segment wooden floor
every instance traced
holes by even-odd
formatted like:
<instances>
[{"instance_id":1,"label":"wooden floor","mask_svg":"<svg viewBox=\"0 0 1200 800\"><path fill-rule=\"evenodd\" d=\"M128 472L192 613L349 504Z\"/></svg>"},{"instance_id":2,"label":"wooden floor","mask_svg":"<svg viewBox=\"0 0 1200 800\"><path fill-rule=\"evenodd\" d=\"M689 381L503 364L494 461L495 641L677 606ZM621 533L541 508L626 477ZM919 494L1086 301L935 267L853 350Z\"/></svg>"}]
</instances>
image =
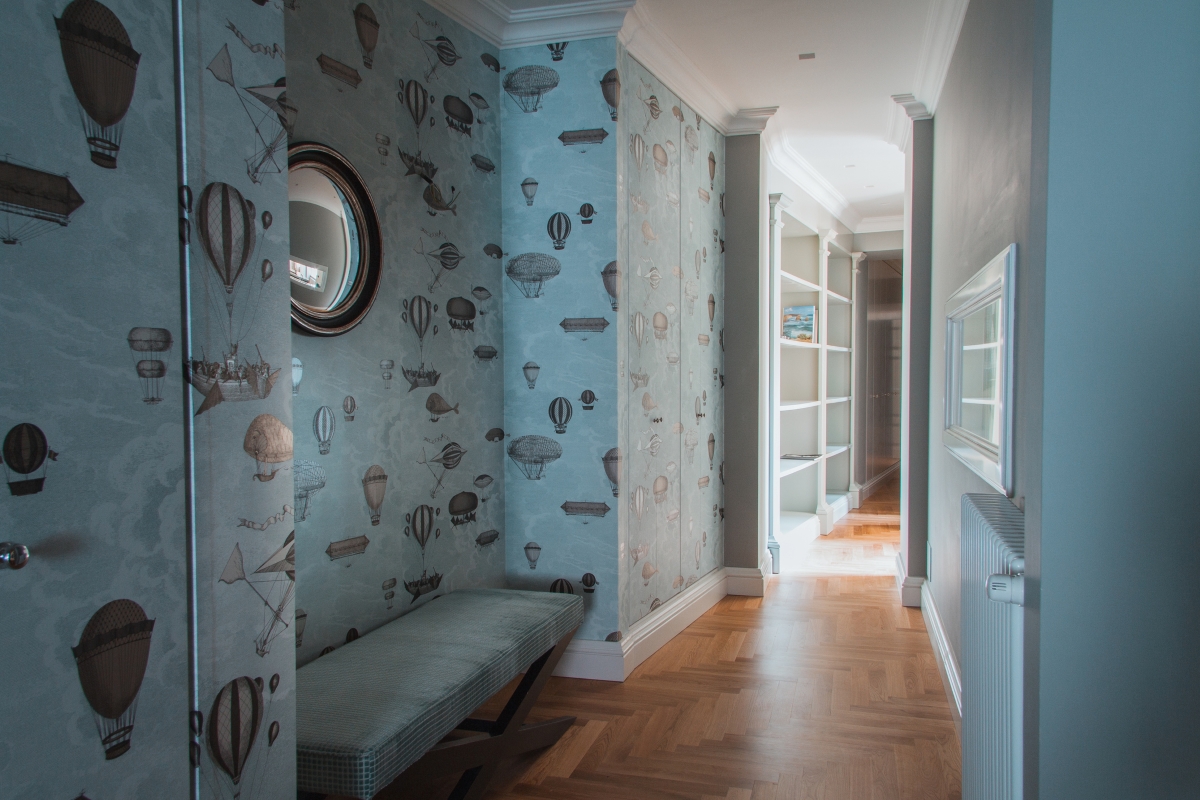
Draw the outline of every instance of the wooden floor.
<instances>
[{"instance_id":1,"label":"wooden floor","mask_svg":"<svg viewBox=\"0 0 1200 800\"><path fill-rule=\"evenodd\" d=\"M899 536L897 487L881 491L810 547L797 572L776 576L765 598L727 597L638 668L624 684L554 678L547 687L531 719L575 715L579 721L555 747L510 765L496 778L487 798L670 798L768 800L799 798L960 798L960 752L949 703L919 610L900 607L892 573ZM443 797L438 787L392 786L380 798Z\"/></svg>"}]
</instances>

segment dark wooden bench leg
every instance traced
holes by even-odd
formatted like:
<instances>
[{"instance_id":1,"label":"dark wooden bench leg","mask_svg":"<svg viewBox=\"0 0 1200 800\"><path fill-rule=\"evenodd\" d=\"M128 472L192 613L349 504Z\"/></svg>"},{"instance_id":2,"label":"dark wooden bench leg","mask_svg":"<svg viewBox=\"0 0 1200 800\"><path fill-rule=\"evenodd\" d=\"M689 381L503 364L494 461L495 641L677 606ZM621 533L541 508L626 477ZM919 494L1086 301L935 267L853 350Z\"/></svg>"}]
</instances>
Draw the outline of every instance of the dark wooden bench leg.
<instances>
[{"instance_id":1,"label":"dark wooden bench leg","mask_svg":"<svg viewBox=\"0 0 1200 800\"><path fill-rule=\"evenodd\" d=\"M572 631L530 666L495 722L468 718L459 728L463 730L478 731L478 735L453 740L436 746L405 772L413 781L459 772L461 777L450 795L450 800L477 800L482 797L500 762L504 759L554 744L575 721L575 717L565 717L528 725L524 722L573 636Z\"/></svg>"}]
</instances>

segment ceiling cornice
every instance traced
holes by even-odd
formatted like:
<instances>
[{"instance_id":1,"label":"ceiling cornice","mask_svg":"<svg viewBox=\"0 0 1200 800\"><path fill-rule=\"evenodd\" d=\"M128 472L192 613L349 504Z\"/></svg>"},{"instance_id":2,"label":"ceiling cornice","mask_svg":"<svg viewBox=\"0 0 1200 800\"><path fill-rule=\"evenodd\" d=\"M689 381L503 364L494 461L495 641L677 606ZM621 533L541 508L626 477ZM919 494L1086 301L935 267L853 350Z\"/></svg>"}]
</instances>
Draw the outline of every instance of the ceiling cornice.
<instances>
[{"instance_id":1,"label":"ceiling cornice","mask_svg":"<svg viewBox=\"0 0 1200 800\"><path fill-rule=\"evenodd\" d=\"M894 104L889 108L884 139L902 151L906 149L911 126L910 119L927 119L935 113L970 0L933 0L928 11L918 65L913 79L914 93L893 96ZM909 105L920 105L926 116L914 115Z\"/></svg>"},{"instance_id":2,"label":"ceiling cornice","mask_svg":"<svg viewBox=\"0 0 1200 800\"><path fill-rule=\"evenodd\" d=\"M785 138L772 128L764 133L763 141L771 163L851 231L857 232L863 217L844 196L791 146Z\"/></svg>"},{"instance_id":3,"label":"ceiling cornice","mask_svg":"<svg viewBox=\"0 0 1200 800\"><path fill-rule=\"evenodd\" d=\"M901 214L886 216L866 217L862 219L858 227L854 229L854 233L868 233L898 231L903 230L904 224L904 216Z\"/></svg>"},{"instance_id":4,"label":"ceiling cornice","mask_svg":"<svg viewBox=\"0 0 1200 800\"><path fill-rule=\"evenodd\" d=\"M431 5L475 33L501 49L610 36L614 36L622 29L627 12L634 7L636 0L580 0L527 9L512 9L501 0L425 0Z\"/></svg>"}]
</instances>

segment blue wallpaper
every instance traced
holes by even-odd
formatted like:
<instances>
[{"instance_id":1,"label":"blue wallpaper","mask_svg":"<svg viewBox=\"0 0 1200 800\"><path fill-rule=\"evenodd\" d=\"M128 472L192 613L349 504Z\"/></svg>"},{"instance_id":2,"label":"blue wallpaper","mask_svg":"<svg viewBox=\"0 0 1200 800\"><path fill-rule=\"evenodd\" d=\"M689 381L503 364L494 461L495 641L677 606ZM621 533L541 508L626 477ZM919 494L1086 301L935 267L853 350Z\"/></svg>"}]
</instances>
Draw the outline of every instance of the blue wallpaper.
<instances>
[{"instance_id":1,"label":"blue wallpaper","mask_svg":"<svg viewBox=\"0 0 1200 800\"><path fill-rule=\"evenodd\" d=\"M603 639L617 628L617 507L620 502L606 473L603 456L617 446L617 315L601 274L616 257L616 129L599 82L617 64L614 38L571 42L558 53L543 45L503 51L503 190L505 266L511 276L504 281L505 327L504 401L506 441L507 575L511 587L548 590L562 579L586 600L586 616L576 638ZM537 266L546 264L559 272L537 283ZM584 143L567 144L573 131L603 131L579 136ZM588 588L582 577L589 572L596 583ZM542 460L561 450L557 458L543 465Z\"/></svg>"},{"instance_id":2,"label":"blue wallpaper","mask_svg":"<svg viewBox=\"0 0 1200 800\"><path fill-rule=\"evenodd\" d=\"M619 261L624 267L621 300L621 448L627 454L621 541L621 622L624 629L723 564L722 465L723 380L722 351L724 260L724 138L621 48L620 63L621 88L618 126L621 220Z\"/></svg>"},{"instance_id":3,"label":"blue wallpaper","mask_svg":"<svg viewBox=\"0 0 1200 800\"><path fill-rule=\"evenodd\" d=\"M287 15L288 100L297 110L293 141L314 141L333 147L353 162L378 206L383 238L383 279L375 304L363 323L346 334L329 339L293 332L290 344L303 369L292 400L296 422L298 606L307 614L297 662L305 663L435 596L461 587L504 586L504 442L488 440L487 431L503 426L502 376L505 362L500 218L501 104L498 74L480 56L496 57L492 47L421 2L386 2L370 6L379 31L364 42L354 3L300 3ZM420 172L436 167L432 185Z\"/></svg>"}]
</instances>

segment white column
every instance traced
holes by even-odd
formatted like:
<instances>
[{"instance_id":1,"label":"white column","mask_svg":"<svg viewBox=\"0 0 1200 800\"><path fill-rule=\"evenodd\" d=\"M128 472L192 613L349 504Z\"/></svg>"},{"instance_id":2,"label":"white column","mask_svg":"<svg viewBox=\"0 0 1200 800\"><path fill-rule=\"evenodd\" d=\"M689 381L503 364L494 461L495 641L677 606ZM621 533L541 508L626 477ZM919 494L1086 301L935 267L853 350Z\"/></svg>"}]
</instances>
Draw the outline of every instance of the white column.
<instances>
[{"instance_id":1,"label":"white column","mask_svg":"<svg viewBox=\"0 0 1200 800\"><path fill-rule=\"evenodd\" d=\"M818 412L817 451L820 455L817 467L817 493L816 514L819 518L822 536L831 532L834 523L832 511L826 500L827 490L827 463L825 454L827 449L828 389L828 265L831 241L836 237L838 231L831 229L821 235L819 242L819 287L817 320L818 364Z\"/></svg>"},{"instance_id":2,"label":"white column","mask_svg":"<svg viewBox=\"0 0 1200 800\"><path fill-rule=\"evenodd\" d=\"M769 195L769 275L770 297L768 314L770 321L769 421L767 451L769 455L768 484L768 549L771 554L773 572L779 572L779 547L776 537L780 516L781 503L779 494L780 384L781 357L780 352L781 320L781 267L783 212L792 202L787 195L775 193Z\"/></svg>"},{"instance_id":3,"label":"white column","mask_svg":"<svg viewBox=\"0 0 1200 800\"><path fill-rule=\"evenodd\" d=\"M857 478L858 447L864 445L857 424L860 402L859 394L861 387L857 386L856 377L860 355L866 356L865 350L861 355L856 335L859 313L866 313L860 310L857 292L860 267L867 256L865 252L853 252L852 260L850 331L850 391L849 462L850 477L849 482L849 504L851 508L858 508L861 503L860 494L862 487Z\"/></svg>"}]
</instances>

